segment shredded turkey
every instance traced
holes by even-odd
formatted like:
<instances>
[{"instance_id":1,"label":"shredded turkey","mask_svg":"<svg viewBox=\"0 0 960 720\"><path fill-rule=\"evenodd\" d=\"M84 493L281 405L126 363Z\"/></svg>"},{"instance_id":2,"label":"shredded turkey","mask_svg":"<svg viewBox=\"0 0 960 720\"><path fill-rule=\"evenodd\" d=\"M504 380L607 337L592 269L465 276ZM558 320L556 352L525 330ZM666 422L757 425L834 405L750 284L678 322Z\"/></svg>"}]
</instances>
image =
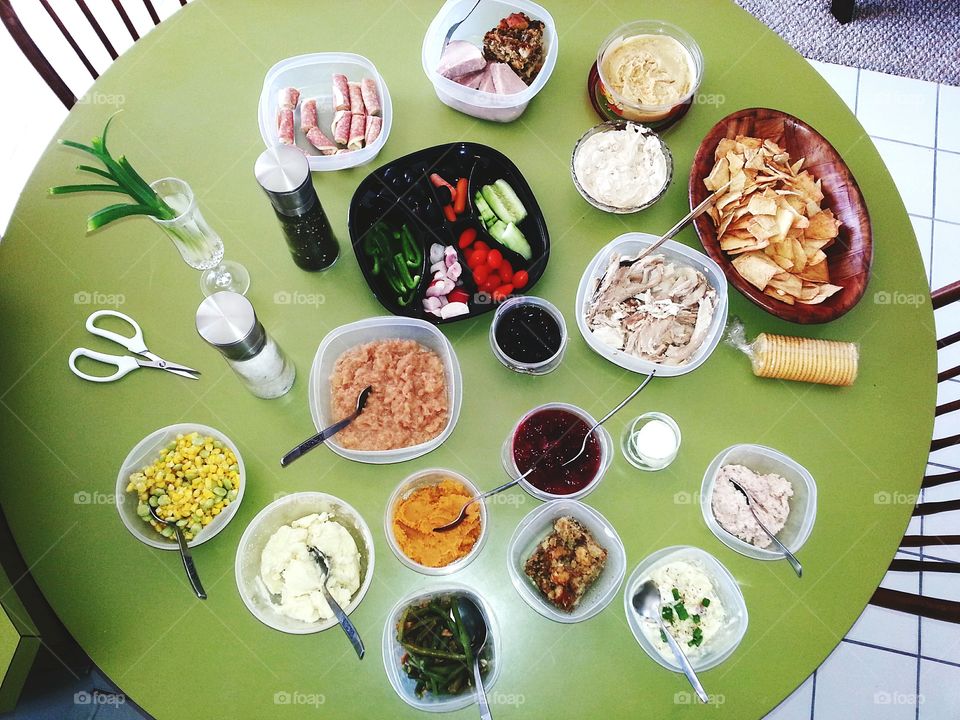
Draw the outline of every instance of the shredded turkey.
<instances>
[{"instance_id":1,"label":"shredded turkey","mask_svg":"<svg viewBox=\"0 0 960 720\"><path fill-rule=\"evenodd\" d=\"M599 278L586 310L586 321L590 330L606 345L645 360L671 366L686 364L706 340L717 303L717 294L704 275L690 266L666 260L663 255L653 254L639 260L614 253L603 275Z\"/></svg>"}]
</instances>

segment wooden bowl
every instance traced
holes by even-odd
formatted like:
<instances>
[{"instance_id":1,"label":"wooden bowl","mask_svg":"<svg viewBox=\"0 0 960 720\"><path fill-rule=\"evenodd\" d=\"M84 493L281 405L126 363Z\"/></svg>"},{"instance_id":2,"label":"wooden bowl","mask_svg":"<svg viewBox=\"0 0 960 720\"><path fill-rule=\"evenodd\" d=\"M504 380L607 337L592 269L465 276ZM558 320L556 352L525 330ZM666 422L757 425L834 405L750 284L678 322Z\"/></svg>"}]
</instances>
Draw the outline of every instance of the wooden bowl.
<instances>
[{"instance_id":1,"label":"wooden bowl","mask_svg":"<svg viewBox=\"0 0 960 720\"><path fill-rule=\"evenodd\" d=\"M830 208L842 224L835 242L825 250L832 285L843 286L842 290L818 305L795 304L789 305L765 294L742 277L732 265L732 257L720 249L715 226L706 213L695 220L695 227L704 250L722 268L730 283L755 304L777 317L792 322L806 324L825 323L840 317L856 305L864 293L869 279L873 253L871 226L865 202L855 179L836 149L819 133L801 120L781 111L763 108L751 108L738 111L721 120L706 135L695 155L689 179L689 200L693 208L711 194L703 184L714 164L714 152L720 140L741 135L770 139L785 149L793 160L806 157L805 168L822 181L823 207Z\"/></svg>"}]
</instances>

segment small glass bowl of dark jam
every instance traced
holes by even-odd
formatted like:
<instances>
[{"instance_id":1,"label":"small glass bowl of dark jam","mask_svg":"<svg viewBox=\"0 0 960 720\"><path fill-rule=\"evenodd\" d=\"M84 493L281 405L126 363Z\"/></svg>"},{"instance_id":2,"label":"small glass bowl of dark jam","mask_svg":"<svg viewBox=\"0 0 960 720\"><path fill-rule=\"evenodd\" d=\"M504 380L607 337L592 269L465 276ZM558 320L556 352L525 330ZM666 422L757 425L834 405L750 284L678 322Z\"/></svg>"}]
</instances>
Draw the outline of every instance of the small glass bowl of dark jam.
<instances>
[{"instance_id":1,"label":"small glass bowl of dark jam","mask_svg":"<svg viewBox=\"0 0 960 720\"><path fill-rule=\"evenodd\" d=\"M554 305L540 298L529 296L517 296L507 300L498 307L491 323L489 337L493 354L505 366L516 372L537 375L549 373L557 367L562 360L568 337L565 323L562 314Z\"/></svg>"},{"instance_id":2,"label":"small glass bowl of dark jam","mask_svg":"<svg viewBox=\"0 0 960 720\"><path fill-rule=\"evenodd\" d=\"M564 462L576 455L589 428L597 421L582 409L566 403L549 403L530 410L517 423L504 443L502 450L503 467L511 477L517 478L536 463L536 469L519 483L528 493L542 500L564 499L580 499L592 492L602 479L613 459L613 441L603 426L593 431L583 455L577 460L563 467Z\"/></svg>"}]
</instances>

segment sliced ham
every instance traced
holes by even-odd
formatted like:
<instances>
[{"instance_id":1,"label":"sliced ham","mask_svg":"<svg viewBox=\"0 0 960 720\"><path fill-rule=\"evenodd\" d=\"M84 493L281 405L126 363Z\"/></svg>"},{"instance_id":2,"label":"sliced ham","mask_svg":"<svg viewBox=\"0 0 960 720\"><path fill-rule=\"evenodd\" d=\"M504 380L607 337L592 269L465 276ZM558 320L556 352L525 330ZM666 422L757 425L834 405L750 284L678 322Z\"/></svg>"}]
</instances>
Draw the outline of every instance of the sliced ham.
<instances>
[{"instance_id":1,"label":"sliced ham","mask_svg":"<svg viewBox=\"0 0 960 720\"><path fill-rule=\"evenodd\" d=\"M467 41L452 41L445 47L436 71L441 75L451 79L484 69L486 64L481 49Z\"/></svg>"},{"instance_id":2,"label":"sliced ham","mask_svg":"<svg viewBox=\"0 0 960 720\"><path fill-rule=\"evenodd\" d=\"M514 94L526 90L527 86L523 81L510 66L504 63L492 63L486 66L491 77L496 92L503 95Z\"/></svg>"},{"instance_id":3,"label":"sliced ham","mask_svg":"<svg viewBox=\"0 0 960 720\"><path fill-rule=\"evenodd\" d=\"M496 87L494 83L491 68L492 64L486 66L479 81L477 89L483 92L496 93Z\"/></svg>"},{"instance_id":4,"label":"sliced ham","mask_svg":"<svg viewBox=\"0 0 960 720\"><path fill-rule=\"evenodd\" d=\"M482 78L484 75L485 69L472 72L453 78L455 82L469 88L478 89Z\"/></svg>"}]
</instances>

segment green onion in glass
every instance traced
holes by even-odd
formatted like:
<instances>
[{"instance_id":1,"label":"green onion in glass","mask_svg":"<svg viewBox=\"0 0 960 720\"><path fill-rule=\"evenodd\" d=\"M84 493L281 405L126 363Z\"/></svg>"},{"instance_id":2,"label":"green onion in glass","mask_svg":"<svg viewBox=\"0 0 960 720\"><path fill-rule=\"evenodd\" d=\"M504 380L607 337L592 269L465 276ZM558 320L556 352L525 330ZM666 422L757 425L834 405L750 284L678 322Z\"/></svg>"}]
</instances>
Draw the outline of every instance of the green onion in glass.
<instances>
[{"instance_id":1,"label":"green onion in glass","mask_svg":"<svg viewBox=\"0 0 960 720\"><path fill-rule=\"evenodd\" d=\"M199 210L192 189L185 181L175 178L165 178L149 184L141 177L123 155L114 159L107 148L107 135L114 116L108 119L101 137L95 137L89 145L62 139L61 144L90 154L100 161L102 168L89 165L78 165L77 169L97 176L110 182L59 186L50 188L51 196L82 192L110 192L128 196L133 202L123 202L107 206L90 215L87 222L87 232L93 232L116 220L137 215L147 216L168 235L188 265L204 272L201 278L201 289L205 295L222 290L229 290L243 294L249 287L249 274L240 263L223 260L224 250L222 239L208 224Z\"/></svg>"}]
</instances>

